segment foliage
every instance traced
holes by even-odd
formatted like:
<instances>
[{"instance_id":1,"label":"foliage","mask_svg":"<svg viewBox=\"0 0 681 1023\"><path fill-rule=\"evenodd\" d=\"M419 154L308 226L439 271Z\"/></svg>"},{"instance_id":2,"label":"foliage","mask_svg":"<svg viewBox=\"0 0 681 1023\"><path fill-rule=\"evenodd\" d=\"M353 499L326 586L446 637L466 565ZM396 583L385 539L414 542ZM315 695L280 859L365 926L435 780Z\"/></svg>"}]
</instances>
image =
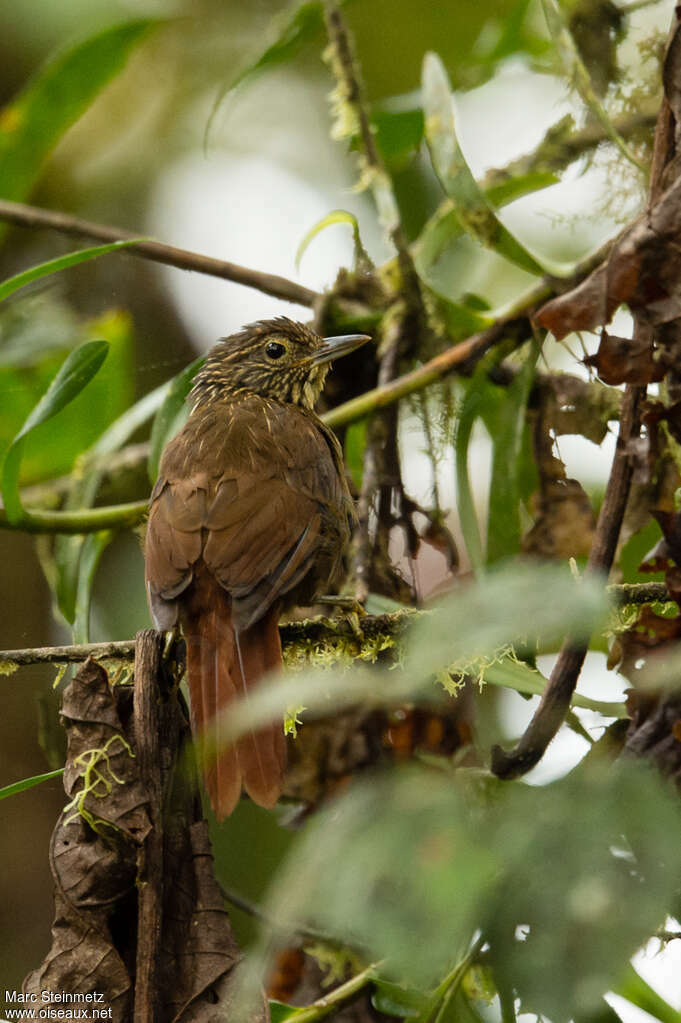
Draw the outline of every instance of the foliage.
<instances>
[{"instance_id":1,"label":"foliage","mask_svg":"<svg viewBox=\"0 0 681 1023\"><path fill-rule=\"evenodd\" d=\"M304 948L328 948L342 979L307 1007L294 1006L295 991L270 999L271 1020L317 1021L361 997L382 1017L429 1023L481 1023L496 997L505 1023L522 1010L552 1021L613 1019L603 997L610 989L666 1023L674 1012L629 966L631 957L678 908L678 692L656 687L676 682L681 625L680 305L678 235L681 186L670 138L659 133L648 207L600 258L567 264L550 247L528 243L502 216L502 207L555 185L565 170L601 146L633 176L651 159L651 133L624 121L616 33L608 3L512 0L477 16L478 36L459 66L442 38L443 53L417 53L408 89L372 95L372 67L347 27L362 24L368 4L313 1L287 6L236 73L220 74L216 113L227 90L236 106L254 81L298 70L307 51L323 49L332 84L331 136L347 148L359 190L372 194L362 213L335 208L290 242L296 265L320 231L338 223L351 226L355 258L324 295L308 294L322 333L371 329L377 343L330 379L328 418L339 430L361 513L344 583L377 617L348 612L347 621L301 623L287 673L230 709L220 735L228 741L286 715L296 759L288 799L306 803L309 819L295 836L282 838L274 819L215 830L219 873L264 856L252 872L275 877L264 900L268 926L259 928L242 982L241 1009L260 987L276 948L300 930ZM164 446L185 421L188 394L202 358L178 371L163 346L166 383L135 397L135 343L148 344L126 307L79 311L65 284L132 242L122 240L26 263L0 283L0 449L3 505L0 526L41 533L38 550L60 616L77 643L88 642L97 611L127 600L116 595L121 532L140 525ZM26 199L41 178L57 173L47 158L157 23L140 19L97 31L49 62L0 114L0 192L3 201ZM491 174L475 177L452 90L498 78L511 58L564 75L584 123L551 127L536 151ZM70 817L60 827L119 829L121 770L137 785L125 692L120 687L114 736L93 713L97 744L82 748L66 773ZM600 445L618 418L621 438L605 494L569 476L556 441L568 433ZM518 780L565 721L591 744L590 753L567 776L540 787ZM500 687L543 699L504 772L487 746L508 740L494 697ZM574 692L581 658L609 644L609 660L635 687L626 704ZM664 602L627 605L614 629L604 583L613 565L628 584L652 575L665 585ZM681 31L675 29L659 72L671 119L681 125ZM551 340L598 328L601 339L578 360L566 346L557 369ZM413 497L408 431L418 432L430 483ZM424 603L419 571L439 557L444 597ZM614 62L604 86L588 46L587 19ZM635 317L633 337L618 337L605 328L624 304ZM482 437L491 462L484 493L477 493L474 460ZM52 770L1 787L2 800L61 774ZM390 258L376 266L369 253L379 225L392 249ZM537 656L561 652L548 679L536 668ZM219 275L249 283L247 269L223 263ZM463 26L475 11L427 14ZM98 867L105 876L109 845L98 834ZM102 694L112 695L102 668L90 664ZM82 743L81 722L72 706L71 741ZM559 690L560 664L580 661ZM158 246L155 257L170 263L177 254ZM205 755L215 754L215 736L205 735ZM135 629L148 624L132 601ZM495 301L499 280L513 298ZM453 513L443 495L454 480ZM134 814L145 815L135 788Z\"/></svg>"}]
</instances>

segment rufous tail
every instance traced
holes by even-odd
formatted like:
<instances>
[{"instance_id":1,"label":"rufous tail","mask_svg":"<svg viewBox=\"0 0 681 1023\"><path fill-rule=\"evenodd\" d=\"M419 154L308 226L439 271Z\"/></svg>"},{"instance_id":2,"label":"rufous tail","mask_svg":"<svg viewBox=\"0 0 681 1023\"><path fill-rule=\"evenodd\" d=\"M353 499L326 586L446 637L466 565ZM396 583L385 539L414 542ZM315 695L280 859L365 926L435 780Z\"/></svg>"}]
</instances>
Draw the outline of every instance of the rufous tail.
<instances>
[{"instance_id":1,"label":"rufous tail","mask_svg":"<svg viewBox=\"0 0 681 1023\"><path fill-rule=\"evenodd\" d=\"M281 668L282 660L278 626L279 610L273 606L261 620L237 633L232 624L231 599L214 578L205 571L196 574L183 608L182 623L187 645L187 661L193 733L200 739L204 734L208 740L204 749L199 743L200 765L211 804L219 820L229 816L238 802L243 788L254 801L267 809L274 806L281 792L285 762L285 738L281 721L247 734L234 745L226 746L224 709L235 699L248 699L248 691L265 673Z\"/></svg>"}]
</instances>

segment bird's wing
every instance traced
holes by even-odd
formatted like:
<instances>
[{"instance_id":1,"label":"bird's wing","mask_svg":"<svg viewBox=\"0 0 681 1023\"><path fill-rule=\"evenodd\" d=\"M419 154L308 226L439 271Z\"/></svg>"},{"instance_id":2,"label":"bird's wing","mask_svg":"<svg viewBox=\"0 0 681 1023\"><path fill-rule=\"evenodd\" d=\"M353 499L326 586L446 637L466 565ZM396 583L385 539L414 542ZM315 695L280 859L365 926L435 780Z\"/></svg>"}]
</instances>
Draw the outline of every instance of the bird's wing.
<instances>
[{"instance_id":1,"label":"bird's wing","mask_svg":"<svg viewBox=\"0 0 681 1023\"><path fill-rule=\"evenodd\" d=\"M256 621L280 597L293 588L309 572L321 550L328 544L327 529L329 518L344 517L348 494L324 435L303 417L297 415L292 430L275 421L268 451L254 451L251 444L245 451L234 435L221 445L220 461L212 473L203 466L194 466L190 475L183 477L170 469L159 481L152 496L146 543L147 581L152 611L159 621L156 605L171 604L192 580L192 568L200 556L221 585L232 595L234 613L241 629ZM247 430L249 421L241 416Z\"/></svg>"}]
</instances>

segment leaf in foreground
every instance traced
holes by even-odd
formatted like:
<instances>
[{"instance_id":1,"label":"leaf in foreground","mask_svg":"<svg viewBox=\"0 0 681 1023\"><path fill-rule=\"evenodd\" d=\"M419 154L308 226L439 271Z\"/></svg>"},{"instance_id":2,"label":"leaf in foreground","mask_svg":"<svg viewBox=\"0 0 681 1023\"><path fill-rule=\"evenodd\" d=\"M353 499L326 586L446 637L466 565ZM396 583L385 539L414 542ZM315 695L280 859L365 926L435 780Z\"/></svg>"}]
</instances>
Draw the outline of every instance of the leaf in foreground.
<instances>
[{"instance_id":1,"label":"leaf in foreground","mask_svg":"<svg viewBox=\"0 0 681 1023\"><path fill-rule=\"evenodd\" d=\"M466 771L445 777L414 768L360 782L313 819L296 841L268 903L274 919L304 919L386 961L381 972L420 987L437 981L463 954L479 928L490 942L497 968L528 1011L545 1014L557 1022L593 1010L627 965L630 956L663 917L676 888L678 806L656 776L639 765L609 765L607 769L579 767L567 778L540 790L520 783L497 783L481 798L481 787L466 786Z\"/></svg>"},{"instance_id":2,"label":"leaf in foreground","mask_svg":"<svg viewBox=\"0 0 681 1023\"><path fill-rule=\"evenodd\" d=\"M64 362L42 398L35 407L14 439L6 455L2 472L2 492L8 519L11 523L19 523L24 513L19 492L18 480L25 439L32 430L51 419L78 395L99 370L107 355L109 347L106 341L96 340L82 344L71 352Z\"/></svg>"}]
</instances>

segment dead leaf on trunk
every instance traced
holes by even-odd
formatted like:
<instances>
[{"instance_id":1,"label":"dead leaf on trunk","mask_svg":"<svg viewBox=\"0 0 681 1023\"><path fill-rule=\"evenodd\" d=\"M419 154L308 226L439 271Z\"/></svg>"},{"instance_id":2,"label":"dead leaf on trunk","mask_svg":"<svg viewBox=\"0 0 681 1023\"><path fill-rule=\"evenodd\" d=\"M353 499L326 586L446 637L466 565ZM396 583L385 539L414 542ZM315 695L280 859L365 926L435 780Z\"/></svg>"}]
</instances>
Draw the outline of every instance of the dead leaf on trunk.
<instances>
[{"instance_id":1,"label":"dead leaf on trunk","mask_svg":"<svg viewBox=\"0 0 681 1023\"><path fill-rule=\"evenodd\" d=\"M681 317L681 247L678 242L681 225L681 178L674 160L666 169L663 192L653 206L646 209L616 241L607 260L576 287L544 304L535 315L536 322L552 332L559 340L574 330L591 330L608 323L619 306L625 303L641 322L654 326L668 323ZM681 34L678 25L668 47L663 66L663 80L666 97L679 122L681 111L679 80L681 62Z\"/></svg>"},{"instance_id":2,"label":"dead leaf on trunk","mask_svg":"<svg viewBox=\"0 0 681 1023\"><path fill-rule=\"evenodd\" d=\"M577 480L556 478L546 483L535 498L537 517L533 527L523 536L522 549L524 553L546 558L564 560L570 557L587 557L590 550L595 526L595 516L588 497Z\"/></svg>"},{"instance_id":3,"label":"dead leaf on trunk","mask_svg":"<svg viewBox=\"0 0 681 1023\"><path fill-rule=\"evenodd\" d=\"M609 334L603 329L598 351L595 355L586 357L584 363L595 368L601 380L608 385L618 385L624 383L644 385L661 380L666 372L665 366L655 358L655 351L651 341L647 338L626 339Z\"/></svg>"},{"instance_id":4,"label":"dead leaf on trunk","mask_svg":"<svg viewBox=\"0 0 681 1023\"><path fill-rule=\"evenodd\" d=\"M64 693L62 715L68 739L64 784L69 801L54 830L49 861L55 885L55 910L51 949L42 964L25 979L23 990L41 999L43 990L74 993L98 992L111 1020L128 1023L133 1013L138 916L138 855L149 832L148 798L140 780L135 752L132 687L121 685L111 687L105 670L92 660L85 663ZM165 796L162 904L157 1023L217 1023L227 1017L234 998L234 968L240 957L215 876L206 821L196 816L200 809L190 776L176 766L188 737L188 722L172 685L161 701L160 722L165 764L157 766L163 781L171 785ZM254 1023L267 1019L263 1005Z\"/></svg>"}]
</instances>

